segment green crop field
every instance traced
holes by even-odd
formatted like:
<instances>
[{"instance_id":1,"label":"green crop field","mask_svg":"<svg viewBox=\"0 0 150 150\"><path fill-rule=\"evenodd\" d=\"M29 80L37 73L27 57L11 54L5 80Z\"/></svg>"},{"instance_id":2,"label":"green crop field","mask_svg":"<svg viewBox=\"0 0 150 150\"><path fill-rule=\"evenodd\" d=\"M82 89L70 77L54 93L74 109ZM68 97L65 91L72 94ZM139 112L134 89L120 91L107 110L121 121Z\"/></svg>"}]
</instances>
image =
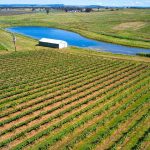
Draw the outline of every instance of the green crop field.
<instances>
[{"instance_id":1,"label":"green crop field","mask_svg":"<svg viewBox=\"0 0 150 150\"><path fill-rule=\"evenodd\" d=\"M11 149L15 150L22 149L40 150L49 149L62 149L66 150L73 149L77 150L94 149L140 149L142 150L148 148L149 133L150 129L149 123L150 115L150 91L150 67L148 63L110 58L82 53L69 53L64 50L46 49L42 50L21 52L0 55L0 113L0 149Z\"/></svg>"},{"instance_id":2,"label":"green crop field","mask_svg":"<svg viewBox=\"0 0 150 150\"><path fill-rule=\"evenodd\" d=\"M125 10L85 13L51 13L47 15L43 13L31 14L26 14L15 16L0 16L0 106L0 150L95 150L150 150L150 57L131 56L92 51L74 47L69 47L61 50L37 46L38 41L17 34L17 52L14 52L14 46L12 40L12 35L4 30L5 27L23 25L36 25L60 28L74 31L94 39L101 40L133 46L150 47L149 36L149 14L150 10L146 9L136 10ZM136 26L136 30L133 30L133 26Z\"/></svg>"}]
</instances>

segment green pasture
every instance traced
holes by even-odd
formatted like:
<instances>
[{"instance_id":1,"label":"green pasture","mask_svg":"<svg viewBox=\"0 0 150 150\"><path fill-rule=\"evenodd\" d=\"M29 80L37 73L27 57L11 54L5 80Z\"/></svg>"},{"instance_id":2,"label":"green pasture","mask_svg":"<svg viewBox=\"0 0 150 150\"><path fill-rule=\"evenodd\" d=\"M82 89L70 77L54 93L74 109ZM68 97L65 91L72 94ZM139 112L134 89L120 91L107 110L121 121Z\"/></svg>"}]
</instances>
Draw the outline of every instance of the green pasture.
<instances>
[{"instance_id":1,"label":"green pasture","mask_svg":"<svg viewBox=\"0 0 150 150\"><path fill-rule=\"evenodd\" d=\"M150 46L150 37L149 39L150 31L150 10L148 9L119 9L121 10L109 11L111 10L97 12L85 13L74 13L56 12L52 12L48 15L44 13L27 14L12 16L0 16L0 28L4 28L12 26L43 26L59 28L76 32L82 35L93 39L119 44L138 47L149 48Z\"/></svg>"}]
</instances>

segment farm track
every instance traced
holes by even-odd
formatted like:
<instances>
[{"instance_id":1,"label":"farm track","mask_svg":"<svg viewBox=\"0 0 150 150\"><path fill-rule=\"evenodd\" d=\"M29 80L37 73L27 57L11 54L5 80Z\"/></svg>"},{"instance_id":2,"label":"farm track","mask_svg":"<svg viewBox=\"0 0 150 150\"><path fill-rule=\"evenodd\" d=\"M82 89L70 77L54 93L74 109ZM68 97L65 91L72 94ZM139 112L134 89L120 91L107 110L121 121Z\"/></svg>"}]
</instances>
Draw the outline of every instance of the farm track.
<instances>
[{"instance_id":1,"label":"farm track","mask_svg":"<svg viewBox=\"0 0 150 150\"><path fill-rule=\"evenodd\" d=\"M56 51L47 51L32 52L28 52L24 55L21 53L12 54L4 56L0 56L0 85L0 111L0 149L4 150L13 149L15 150L20 149L63 149L67 150L72 149L116 149L114 148L129 149L141 147L146 147L146 140L148 137L149 130L148 125L149 116L150 78L150 70L149 66L145 64L93 56L78 56L71 54L55 52ZM138 132L142 126L143 126L143 130ZM135 140L132 139L133 136Z\"/></svg>"}]
</instances>

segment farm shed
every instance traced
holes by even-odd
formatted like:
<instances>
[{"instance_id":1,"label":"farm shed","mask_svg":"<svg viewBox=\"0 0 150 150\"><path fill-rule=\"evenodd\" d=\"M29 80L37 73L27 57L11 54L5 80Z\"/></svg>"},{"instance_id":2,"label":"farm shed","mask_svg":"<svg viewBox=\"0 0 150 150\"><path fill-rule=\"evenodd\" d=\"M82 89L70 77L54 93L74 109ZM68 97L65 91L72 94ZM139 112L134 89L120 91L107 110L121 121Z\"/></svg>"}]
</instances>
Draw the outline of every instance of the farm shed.
<instances>
[{"instance_id":1,"label":"farm shed","mask_svg":"<svg viewBox=\"0 0 150 150\"><path fill-rule=\"evenodd\" d=\"M43 38L39 40L39 44L40 46L44 46L48 47L57 48L61 49L67 47L68 46L67 42L61 40L57 40L45 38Z\"/></svg>"}]
</instances>

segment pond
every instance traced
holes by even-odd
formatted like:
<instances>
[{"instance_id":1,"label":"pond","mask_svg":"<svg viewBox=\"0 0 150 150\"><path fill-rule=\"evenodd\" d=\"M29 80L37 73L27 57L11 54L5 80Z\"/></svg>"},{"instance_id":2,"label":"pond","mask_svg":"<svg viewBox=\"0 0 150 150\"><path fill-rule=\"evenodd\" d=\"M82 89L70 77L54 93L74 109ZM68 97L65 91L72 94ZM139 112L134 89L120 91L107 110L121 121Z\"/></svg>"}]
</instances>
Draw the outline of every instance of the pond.
<instances>
[{"instance_id":1,"label":"pond","mask_svg":"<svg viewBox=\"0 0 150 150\"><path fill-rule=\"evenodd\" d=\"M64 30L60 30L60 29L44 27L30 26L23 26L19 27L15 27L7 28L7 30L14 33L18 33L23 35L28 36L35 39L48 38L67 41L70 46L76 46L78 47L92 49L98 51L102 51L116 53L121 54L136 55L136 53L150 53L150 49L138 48L129 47L110 43L93 40L82 36L76 33Z\"/></svg>"}]
</instances>

